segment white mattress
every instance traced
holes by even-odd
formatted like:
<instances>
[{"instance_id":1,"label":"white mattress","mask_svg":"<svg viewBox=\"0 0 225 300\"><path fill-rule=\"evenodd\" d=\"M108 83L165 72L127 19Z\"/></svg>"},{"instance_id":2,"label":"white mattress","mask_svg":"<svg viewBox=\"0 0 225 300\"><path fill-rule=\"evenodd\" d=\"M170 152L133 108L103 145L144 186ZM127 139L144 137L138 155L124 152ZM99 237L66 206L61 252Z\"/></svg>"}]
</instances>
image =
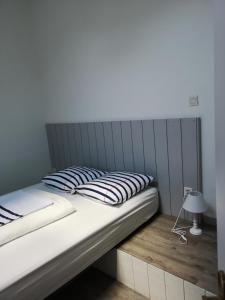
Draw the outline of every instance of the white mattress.
<instances>
[{"instance_id":1,"label":"white mattress","mask_svg":"<svg viewBox=\"0 0 225 300\"><path fill-rule=\"evenodd\" d=\"M114 207L96 202L82 196L76 195L63 194L75 207L76 213L68 216L63 219L17 239L1 247L0 248L0 264L2 276L0 276L0 300L42 299L75 276L117 244L143 223L156 213L158 209L158 194L156 188L152 188L144 191L123 204L119 207ZM32 186L41 190L50 191L43 184ZM50 190L54 193L62 195L62 193Z\"/></svg>"}]
</instances>

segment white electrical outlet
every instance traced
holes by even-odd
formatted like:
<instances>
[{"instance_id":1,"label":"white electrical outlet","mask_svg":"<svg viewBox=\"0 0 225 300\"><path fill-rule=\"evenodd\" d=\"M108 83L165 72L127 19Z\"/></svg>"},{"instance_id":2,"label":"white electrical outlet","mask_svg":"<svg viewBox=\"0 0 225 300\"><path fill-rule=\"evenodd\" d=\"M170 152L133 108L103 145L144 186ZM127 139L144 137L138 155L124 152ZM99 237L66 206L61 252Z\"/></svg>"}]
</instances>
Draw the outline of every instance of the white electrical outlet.
<instances>
[{"instance_id":1,"label":"white electrical outlet","mask_svg":"<svg viewBox=\"0 0 225 300\"><path fill-rule=\"evenodd\" d=\"M199 101L198 96L193 96L189 97L189 106L199 106Z\"/></svg>"},{"instance_id":2,"label":"white electrical outlet","mask_svg":"<svg viewBox=\"0 0 225 300\"><path fill-rule=\"evenodd\" d=\"M184 198L186 198L189 192L190 193L193 189L191 187L184 187Z\"/></svg>"}]
</instances>

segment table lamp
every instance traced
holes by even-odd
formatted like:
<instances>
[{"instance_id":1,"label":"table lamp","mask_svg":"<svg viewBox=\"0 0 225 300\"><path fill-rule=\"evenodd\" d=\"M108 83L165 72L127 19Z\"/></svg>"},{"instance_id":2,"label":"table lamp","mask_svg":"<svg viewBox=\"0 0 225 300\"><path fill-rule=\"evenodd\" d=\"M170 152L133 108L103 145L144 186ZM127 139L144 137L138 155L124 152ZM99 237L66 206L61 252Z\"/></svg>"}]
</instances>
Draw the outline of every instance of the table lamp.
<instances>
[{"instance_id":1,"label":"table lamp","mask_svg":"<svg viewBox=\"0 0 225 300\"><path fill-rule=\"evenodd\" d=\"M200 235L202 234L202 230L198 225L198 220L197 215L206 211L208 207L203 197L202 193L201 193L197 191L192 191L190 192L189 192L183 204L183 209L194 214L193 219L193 226L194 227L190 228L190 233L194 235Z\"/></svg>"}]
</instances>

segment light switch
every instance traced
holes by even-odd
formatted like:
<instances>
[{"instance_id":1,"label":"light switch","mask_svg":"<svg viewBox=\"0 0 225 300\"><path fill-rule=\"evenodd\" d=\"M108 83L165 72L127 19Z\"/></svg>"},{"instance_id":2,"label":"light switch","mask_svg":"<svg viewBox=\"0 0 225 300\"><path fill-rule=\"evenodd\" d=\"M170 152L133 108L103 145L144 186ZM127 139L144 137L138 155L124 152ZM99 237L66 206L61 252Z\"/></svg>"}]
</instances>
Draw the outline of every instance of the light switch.
<instances>
[{"instance_id":1,"label":"light switch","mask_svg":"<svg viewBox=\"0 0 225 300\"><path fill-rule=\"evenodd\" d=\"M193 96L189 97L189 106L199 106L199 101L198 96Z\"/></svg>"}]
</instances>

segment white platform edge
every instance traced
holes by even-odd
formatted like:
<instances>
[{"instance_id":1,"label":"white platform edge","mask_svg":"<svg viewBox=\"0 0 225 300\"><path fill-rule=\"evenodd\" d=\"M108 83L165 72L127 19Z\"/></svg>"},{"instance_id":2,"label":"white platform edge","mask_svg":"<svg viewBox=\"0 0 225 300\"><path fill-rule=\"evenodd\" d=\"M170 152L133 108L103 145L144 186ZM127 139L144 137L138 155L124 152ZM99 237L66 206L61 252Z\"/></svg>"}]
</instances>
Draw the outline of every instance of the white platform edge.
<instances>
[{"instance_id":1,"label":"white platform edge","mask_svg":"<svg viewBox=\"0 0 225 300\"><path fill-rule=\"evenodd\" d=\"M127 253L118 249L113 249L96 262L93 266L101 271L142 295L152 300L202 300L202 295L211 296L215 296L214 294L191 283L186 281L163 270L134 257Z\"/></svg>"}]
</instances>

